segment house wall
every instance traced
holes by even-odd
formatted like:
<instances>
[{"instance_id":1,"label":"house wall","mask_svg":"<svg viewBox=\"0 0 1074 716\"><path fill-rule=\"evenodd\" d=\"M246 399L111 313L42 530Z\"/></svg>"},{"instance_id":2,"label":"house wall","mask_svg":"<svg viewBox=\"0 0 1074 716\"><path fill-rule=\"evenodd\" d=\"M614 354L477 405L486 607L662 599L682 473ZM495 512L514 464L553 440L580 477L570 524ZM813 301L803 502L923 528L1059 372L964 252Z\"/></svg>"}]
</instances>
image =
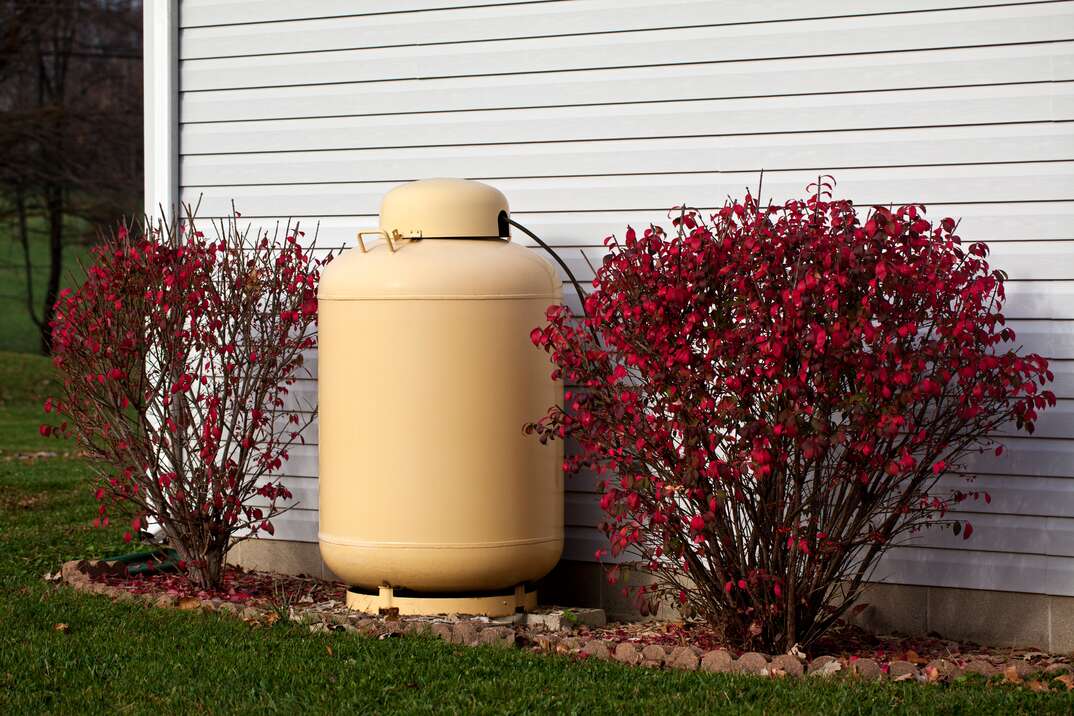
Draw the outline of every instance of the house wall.
<instances>
[{"instance_id":1,"label":"house wall","mask_svg":"<svg viewBox=\"0 0 1074 716\"><path fill-rule=\"evenodd\" d=\"M1007 315L1026 348L1053 358L1059 404L1040 423L1035 437L1011 436L1003 458L983 458L971 466L993 502L963 504L976 529L970 541L934 533L886 557L877 577L898 584L1074 597L1074 81L1074 1L890 0L731 2L708 0L598 0L562 1L328 0L317 2L183 0L177 4L177 66L152 49L156 62L175 67L177 149L157 161L174 164L181 199L201 203L202 216L221 216L231 202L255 225L293 217L319 227L319 246L348 247L357 228L375 224L379 198L398 182L432 176L461 176L491 183L508 195L515 217L558 248L579 275L591 276L605 235L665 219L666 208L683 203L711 209L764 177L764 193L778 201L797 194L820 173L836 175L839 193L861 204L924 202L933 216L962 216L962 236L990 244L994 264L1009 272ZM276 538L303 544L317 541L316 445L292 453L287 480L301 505L277 522ZM592 483L568 480L566 560L588 563L601 541Z\"/></svg>"}]
</instances>

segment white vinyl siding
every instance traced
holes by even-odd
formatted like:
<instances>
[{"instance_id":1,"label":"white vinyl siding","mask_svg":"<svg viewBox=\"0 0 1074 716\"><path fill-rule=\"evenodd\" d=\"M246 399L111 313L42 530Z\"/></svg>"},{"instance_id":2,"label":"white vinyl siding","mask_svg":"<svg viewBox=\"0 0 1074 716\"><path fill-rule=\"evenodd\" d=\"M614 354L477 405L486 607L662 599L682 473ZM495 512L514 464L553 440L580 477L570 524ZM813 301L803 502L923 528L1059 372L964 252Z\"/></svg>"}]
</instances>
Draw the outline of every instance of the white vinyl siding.
<instances>
[{"instance_id":1,"label":"white vinyl siding","mask_svg":"<svg viewBox=\"0 0 1074 716\"><path fill-rule=\"evenodd\" d=\"M399 182L439 175L485 180L507 193L515 217L558 248L580 277L591 277L607 234L666 220L667 208L681 203L712 209L764 178L764 194L778 200L797 195L821 172L836 175L839 193L860 205L924 202L931 216L962 216L961 236L990 243L992 263L1010 273L1006 314L1024 346L1052 358L1060 404L1041 421L1034 437L1012 436L1002 458L981 457L972 466L993 502L962 503L976 530L969 541L936 532L890 554L877 576L900 583L1074 595L1074 3L900 0L730 2L723 0L354 1L182 0L179 13L178 175L182 199L201 202L203 216L219 216L232 202L255 225L298 216L308 228L319 223L319 246L349 247L356 229L374 224L380 197ZM317 540L316 432L287 462L287 481L301 506L277 520L277 539ZM592 478L567 481L568 559L591 560L601 540Z\"/></svg>"}]
</instances>

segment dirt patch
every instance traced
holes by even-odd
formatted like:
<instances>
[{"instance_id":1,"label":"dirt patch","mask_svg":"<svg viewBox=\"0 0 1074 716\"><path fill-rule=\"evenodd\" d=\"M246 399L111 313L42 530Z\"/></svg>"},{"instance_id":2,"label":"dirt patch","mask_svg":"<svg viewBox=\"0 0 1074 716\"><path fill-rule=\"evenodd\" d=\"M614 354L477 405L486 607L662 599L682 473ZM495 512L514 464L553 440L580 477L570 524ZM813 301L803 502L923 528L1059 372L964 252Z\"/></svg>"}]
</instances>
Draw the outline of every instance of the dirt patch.
<instances>
[{"instance_id":1,"label":"dirt patch","mask_svg":"<svg viewBox=\"0 0 1074 716\"><path fill-rule=\"evenodd\" d=\"M0 460L7 462L13 462L32 463L45 460L60 458L85 457L85 453L80 451L30 451L28 452L0 453Z\"/></svg>"},{"instance_id":2,"label":"dirt patch","mask_svg":"<svg viewBox=\"0 0 1074 716\"><path fill-rule=\"evenodd\" d=\"M0 510L6 511L23 510L32 510L44 507L48 504L48 499L45 495L39 494L32 494L28 495L10 495L0 496Z\"/></svg>"}]
</instances>

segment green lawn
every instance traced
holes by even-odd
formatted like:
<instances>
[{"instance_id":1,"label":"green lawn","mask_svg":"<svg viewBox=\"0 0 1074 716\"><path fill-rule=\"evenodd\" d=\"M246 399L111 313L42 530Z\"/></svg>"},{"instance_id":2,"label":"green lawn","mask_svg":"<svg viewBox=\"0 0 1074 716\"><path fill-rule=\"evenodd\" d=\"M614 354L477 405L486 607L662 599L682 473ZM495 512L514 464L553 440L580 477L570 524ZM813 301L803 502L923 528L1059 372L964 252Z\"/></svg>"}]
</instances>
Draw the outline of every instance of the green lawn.
<instances>
[{"instance_id":1,"label":"green lawn","mask_svg":"<svg viewBox=\"0 0 1074 716\"><path fill-rule=\"evenodd\" d=\"M40 340L37 327L31 321L26 303L26 282L22 248L11 232L12 227L0 223L0 351L39 353ZM60 287L72 287L75 275L81 275L80 258L84 263L89 254L87 246L77 241L87 230L86 223L72 218L67 225L68 239L64 251L64 264ZM34 310L40 317L48 273L48 246L47 239L41 230L31 231L32 240L30 245L33 269Z\"/></svg>"},{"instance_id":2,"label":"green lawn","mask_svg":"<svg viewBox=\"0 0 1074 716\"><path fill-rule=\"evenodd\" d=\"M41 357L0 354L0 713L243 713L286 712L417 713L434 711L484 713L684 714L698 712L755 713L1071 713L1074 699L1065 694L1039 694L976 682L944 686L892 683L867 685L846 681L774 681L751 677L656 671L487 648L464 648L425 638L374 640L345 633L311 635L306 628L285 623L259 628L222 615L155 609L119 603L46 584L40 577L68 559L103 555L124 550L117 530L93 530L88 524L94 505L84 482L86 467L78 461L62 457L27 462L12 458L20 451L58 448L61 444L35 438L38 406L50 383L50 363Z\"/></svg>"}]
</instances>

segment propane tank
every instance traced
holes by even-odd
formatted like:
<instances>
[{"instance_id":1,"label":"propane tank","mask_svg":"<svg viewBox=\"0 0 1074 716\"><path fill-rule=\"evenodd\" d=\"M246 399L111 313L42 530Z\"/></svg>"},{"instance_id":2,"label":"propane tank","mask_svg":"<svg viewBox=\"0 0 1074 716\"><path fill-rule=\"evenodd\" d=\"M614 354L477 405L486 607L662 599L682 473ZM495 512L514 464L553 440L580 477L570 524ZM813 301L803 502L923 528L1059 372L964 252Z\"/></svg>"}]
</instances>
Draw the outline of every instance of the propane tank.
<instances>
[{"instance_id":1,"label":"propane tank","mask_svg":"<svg viewBox=\"0 0 1074 716\"><path fill-rule=\"evenodd\" d=\"M542 257L510 240L508 203L502 192L479 182L452 179L414 181L391 190L382 200L379 228L358 232L358 248L343 252L324 269L319 289L319 542L324 564L349 585L348 605L366 612L396 607L402 613L463 613L508 614L537 604L531 583L550 572L563 548L562 442L542 443L522 432L523 425L543 415L551 404L562 404L562 384L552 379L549 357L530 342L530 331L544 321L547 307L562 300L560 283L552 266Z\"/></svg>"}]
</instances>

